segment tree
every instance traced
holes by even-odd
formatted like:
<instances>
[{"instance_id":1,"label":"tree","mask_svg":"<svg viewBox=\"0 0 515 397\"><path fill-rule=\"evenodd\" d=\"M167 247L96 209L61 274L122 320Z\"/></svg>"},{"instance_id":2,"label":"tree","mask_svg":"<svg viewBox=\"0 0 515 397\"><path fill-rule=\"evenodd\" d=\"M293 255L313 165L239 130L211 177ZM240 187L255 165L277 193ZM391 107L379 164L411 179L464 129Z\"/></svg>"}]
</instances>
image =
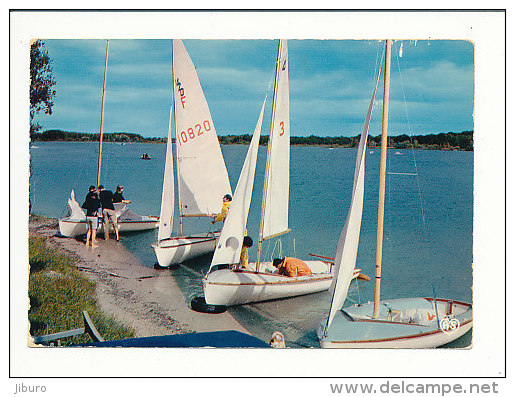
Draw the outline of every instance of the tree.
<instances>
[{"instance_id":1,"label":"tree","mask_svg":"<svg viewBox=\"0 0 515 397\"><path fill-rule=\"evenodd\" d=\"M34 117L38 112L42 111L46 114L52 115L52 108L54 104L53 98L57 92L51 88L56 84L52 71L51 60L47 52L44 48L44 41L37 40L31 44L30 57L30 77L31 81L30 88L30 133L32 134L40 130L41 126L37 123L33 122Z\"/></svg>"}]
</instances>

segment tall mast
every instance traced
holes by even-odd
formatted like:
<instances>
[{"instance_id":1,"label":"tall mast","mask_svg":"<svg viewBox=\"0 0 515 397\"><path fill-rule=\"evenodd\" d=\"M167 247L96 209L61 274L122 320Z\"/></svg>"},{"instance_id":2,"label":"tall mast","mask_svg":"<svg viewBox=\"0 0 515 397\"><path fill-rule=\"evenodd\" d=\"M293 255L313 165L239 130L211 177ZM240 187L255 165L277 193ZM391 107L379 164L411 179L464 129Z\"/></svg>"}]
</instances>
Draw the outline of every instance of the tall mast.
<instances>
[{"instance_id":1,"label":"tall mast","mask_svg":"<svg viewBox=\"0 0 515 397\"><path fill-rule=\"evenodd\" d=\"M256 272L259 272L260 259L261 255L263 239L264 222L265 214L265 208L267 197L268 183L270 168L271 146L272 137L273 131L273 127L275 115L275 111L277 91L277 86L279 71L279 65L281 53L281 48L282 42L280 39L279 42L278 53L276 63L276 70L274 86L274 92L272 108L272 112L269 137L267 147L267 157L265 173L263 193L261 214L259 235L257 256L256 261Z\"/></svg>"},{"instance_id":2,"label":"tall mast","mask_svg":"<svg viewBox=\"0 0 515 397\"><path fill-rule=\"evenodd\" d=\"M391 46L391 40L386 40L384 79L383 104L382 123L381 151L380 166L380 181L379 188L378 211L377 241L375 279L373 317L377 318L379 311L380 290L383 238L384 208L385 195L386 173L387 141L388 115L390 72Z\"/></svg>"},{"instance_id":3,"label":"tall mast","mask_svg":"<svg viewBox=\"0 0 515 397\"><path fill-rule=\"evenodd\" d=\"M176 109L175 92L176 86L174 70L174 40L172 40L172 75L173 91L172 100L174 116L175 135L175 139L176 165L177 178L178 196L179 218L180 224L180 236L183 237L183 218L181 196L181 178L179 170L180 165L179 164L178 138L177 133L177 124Z\"/></svg>"},{"instance_id":4,"label":"tall mast","mask_svg":"<svg viewBox=\"0 0 515 397\"><path fill-rule=\"evenodd\" d=\"M101 117L100 126L99 149L98 156L97 179L97 189L100 184L101 162L102 151L103 135L103 126L104 110L105 96L106 80L106 76L108 56L108 49L109 39L107 39L106 45L105 62L104 72L103 87L102 94Z\"/></svg>"}]
</instances>

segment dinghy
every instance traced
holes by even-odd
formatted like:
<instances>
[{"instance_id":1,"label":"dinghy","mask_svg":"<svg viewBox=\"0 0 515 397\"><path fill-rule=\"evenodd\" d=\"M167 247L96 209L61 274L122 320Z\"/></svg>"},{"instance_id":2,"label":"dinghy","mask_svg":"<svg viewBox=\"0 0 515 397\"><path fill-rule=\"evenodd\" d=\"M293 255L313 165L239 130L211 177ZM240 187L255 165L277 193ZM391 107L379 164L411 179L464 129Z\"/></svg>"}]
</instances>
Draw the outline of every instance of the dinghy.
<instances>
[{"instance_id":1,"label":"dinghy","mask_svg":"<svg viewBox=\"0 0 515 397\"><path fill-rule=\"evenodd\" d=\"M144 216L136 214L128 209L126 203L115 203L115 212L117 216L119 232L132 232L150 230L158 227L158 218L153 216ZM59 219L59 230L61 236L68 237L75 237L86 234L87 230L86 217L85 213L75 199L75 194L73 189L67 202L69 213L65 218ZM100 179L102 152L103 134L103 123L105 94L107 65L109 40L106 41L106 49L102 97L101 118L98 161L97 180L97 188L100 184ZM104 222L100 222L99 225L98 233L104 233Z\"/></svg>"},{"instance_id":2,"label":"dinghy","mask_svg":"<svg viewBox=\"0 0 515 397\"><path fill-rule=\"evenodd\" d=\"M260 263L261 249L263 240L282 235L290 231L288 227L289 175L290 140L289 109L288 47L286 40L280 40L277 60L270 136L268 147L257 258L256 263L249 263L247 269L231 269L238 265L254 181L255 156L250 153L258 148L253 146L260 139L254 135L250 146L245 165L242 170L233 202L224 226L208 272L203 281L205 302L209 305L231 306L314 293L327 290L331 284L333 275L331 261L304 261L310 268L312 275L293 277L278 274L278 270L269 262ZM260 133L264 106L254 134Z\"/></svg>"},{"instance_id":3,"label":"dinghy","mask_svg":"<svg viewBox=\"0 0 515 397\"><path fill-rule=\"evenodd\" d=\"M357 255L363 207L365 166L365 155L367 134L365 130L361 136L356 163L351 204L336 252L335 263L335 278L331 288L333 292L328 316L318 323L317 335L323 348L434 348L455 340L472 328L472 308L470 304L449 299L438 299L434 297L393 299L380 301L380 290L386 166L389 86L391 41L387 39L385 55L383 108L378 221L375 290L373 302L342 308L346 298ZM369 109L369 119L379 80L379 75Z\"/></svg>"},{"instance_id":4,"label":"dinghy","mask_svg":"<svg viewBox=\"0 0 515 397\"><path fill-rule=\"evenodd\" d=\"M158 238L158 242L152 245L160 267L167 267L213 252L220 230L186 236L183 233L183 217L212 217L220 211L223 196L232 193L227 172L216 132L207 103L194 66L181 40L173 40L173 85L174 89L173 102L170 112L170 119L167 143ZM175 136L176 152L178 199L180 226L180 236L172 236L172 231L175 200L172 142ZM175 127L172 126L172 114L175 115Z\"/></svg>"},{"instance_id":5,"label":"dinghy","mask_svg":"<svg viewBox=\"0 0 515 397\"><path fill-rule=\"evenodd\" d=\"M158 227L159 218L152 216L144 216L136 214L128 209L126 203L114 203L115 211L118 221L119 232L135 232L154 229ZM85 235L87 231L86 216L83 210L75 199L76 198L73 189L68 200L69 215L63 219L59 219L59 231L62 236L67 237L75 237ZM97 233L104 233L104 223L100 221Z\"/></svg>"}]
</instances>

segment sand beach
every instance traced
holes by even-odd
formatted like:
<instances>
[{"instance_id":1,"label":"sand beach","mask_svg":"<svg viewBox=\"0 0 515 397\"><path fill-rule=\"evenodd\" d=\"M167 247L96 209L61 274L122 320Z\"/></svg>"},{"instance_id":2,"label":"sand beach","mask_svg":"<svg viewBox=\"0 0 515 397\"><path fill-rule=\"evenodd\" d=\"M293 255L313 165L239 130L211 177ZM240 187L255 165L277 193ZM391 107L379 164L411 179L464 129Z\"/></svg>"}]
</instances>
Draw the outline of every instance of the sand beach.
<instances>
[{"instance_id":1,"label":"sand beach","mask_svg":"<svg viewBox=\"0 0 515 397\"><path fill-rule=\"evenodd\" d=\"M65 252L73 258L76 266L96 284L96 295L100 307L105 313L113 316L121 323L134 329L137 337L156 336L182 333L233 330L249 333L229 312L214 315L196 312L190 309L189 303L177 285L169 269L155 269L143 266L138 259L113 238L106 241L102 238L98 240L98 247L94 248L85 245L82 236L76 239L60 237L57 219L37 217L31 217L29 221L29 233L46 237L48 245Z\"/></svg>"}]
</instances>

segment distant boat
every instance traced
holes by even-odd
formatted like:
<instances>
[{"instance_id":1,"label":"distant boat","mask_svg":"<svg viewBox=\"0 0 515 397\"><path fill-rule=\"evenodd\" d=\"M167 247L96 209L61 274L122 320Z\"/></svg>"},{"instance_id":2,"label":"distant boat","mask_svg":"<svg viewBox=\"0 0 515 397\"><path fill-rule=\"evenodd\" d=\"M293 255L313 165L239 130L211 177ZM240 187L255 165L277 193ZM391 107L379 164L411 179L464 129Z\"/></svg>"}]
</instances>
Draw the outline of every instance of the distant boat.
<instances>
[{"instance_id":1,"label":"distant boat","mask_svg":"<svg viewBox=\"0 0 515 397\"><path fill-rule=\"evenodd\" d=\"M402 155L402 153L398 151L394 152L395 155Z\"/></svg>"},{"instance_id":2,"label":"distant boat","mask_svg":"<svg viewBox=\"0 0 515 397\"><path fill-rule=\"evenodd\" d=\"M384 209L384 198L386 171L386 147L391 41L387 39L385 60L383 106L383 118L380 176L377 247L376 254L376 272L374 301L343 308L356 261L358 249L364 197L365 158L364 153L368 133L364 131L360 140L354 175L354 184L350 207L337 249L335 264L335 279L332 288L333 293L328 316L319 322L317 333L322 348L434 348L455 340L472 328L472 305L454 300L423 297L405 298L380 301L380 291Z\"/></svg>"},{"instance_id":3,"label":"distant boat","mask_svg":"<svg viewBox=\"0 0 515 397\"><path fill-rule=\"evenodd\" d=\"M146 160L151 160L151 157L147 154L149 153L144 153L143 155L142 153L141 159Z\"/></svg>"},{"instance_id":4,"label":"distant boat","mask_svg":"<svg viewBox=\"0 0 515 397\"><path fill-rule=\"evenodd\" d=\"M201 233L187 236L183 236L183 217L211 217L220 211L223 196L232 193L225 164L216 132L207 103L194 66L181 40L173 40L173 77L174 103L170 110L170 120L166 151L165 170L164 174L158 240L152 247L156 255L160 267L168 267L214 251L219 231ZM175 202L172 142L174 135L176 144L178 199L180 218L180 236L172 236L173 219ZM172 114L175 114L175 129L172 125Z\"/></svg>"},{"instance_id":5,"label":"distant boat","mask_svg":"<svg viewBox=\"0 0 515 397\"><path fill-rule=\"evenodd\" d=\"M114 203L119 232L131 232L148 230L158 228L158 217L138 215L129 210L126 203ZM65 218L59 219L59 231L62 236L69 237L76 237L87 233L86 215L75 199L75 194L73 189L67 202L69 213ZM100 178L102 151L103 131L103 123L104 103L106 80L108 49L109 40L107 39L106 48L103 89L102 96L100 138L98 158L97 181L97 188L100 183ZM104 234L104 223L100 221L98 232Z\"/></svg>"}]
</instances>

